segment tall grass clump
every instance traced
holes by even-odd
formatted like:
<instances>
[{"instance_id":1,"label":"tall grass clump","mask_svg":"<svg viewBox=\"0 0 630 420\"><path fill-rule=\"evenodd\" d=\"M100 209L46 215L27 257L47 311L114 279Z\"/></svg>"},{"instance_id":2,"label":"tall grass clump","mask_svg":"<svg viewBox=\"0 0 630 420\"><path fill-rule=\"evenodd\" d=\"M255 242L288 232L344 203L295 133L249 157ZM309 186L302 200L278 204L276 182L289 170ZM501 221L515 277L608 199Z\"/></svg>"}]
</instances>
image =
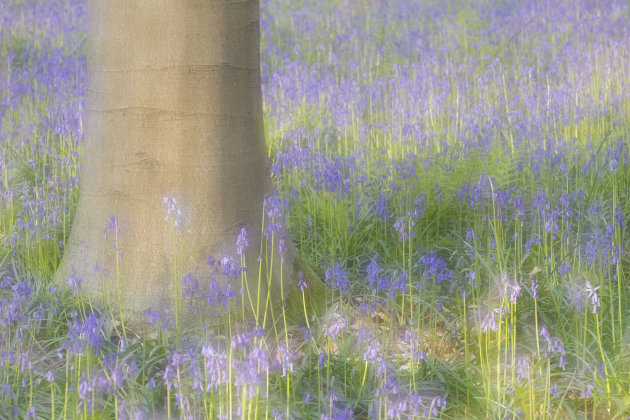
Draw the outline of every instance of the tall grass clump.
<instances>
[{"instance_id":1,"label":"tall grass clump","mask_svg":"<svg viewBox=\"0 0 630 420\"><path fill-rule=\"evenodd\" d=\"M85 93L85 0L5 1L0 5L0 418L282 418L286 419L399 418L623 419L630 416L630 267L628 227L630 212L630 5L625 1L548 0L485 2L384 0L261 1L262 71L266 135L275 194L265 202L263 243L248 243L245 229L234 246L241 262L209 255L208 266L231 277L227 286L174 269L174 317L168 318L148 307L138 328L127 325L115 302L92 301L75 273L59 288L52 281L70 231L81 174L83 104ZM284 241L294 241L300 253L298 286L281 292L291 296L283 307L274 308L272 292L257 295L247 287L284 268L264 263L283 251ZM174 267L181 267L185 220L172 196L164 198L165 223L173 224ZM117 214L103 228L103 253L117 252ZM246 253L260 253L262 266L243 268ZM283 237L275 227L284 222L291 237ZM317 309L310 302L313 295L323 302Z\"/></svg>"}]
</instances>

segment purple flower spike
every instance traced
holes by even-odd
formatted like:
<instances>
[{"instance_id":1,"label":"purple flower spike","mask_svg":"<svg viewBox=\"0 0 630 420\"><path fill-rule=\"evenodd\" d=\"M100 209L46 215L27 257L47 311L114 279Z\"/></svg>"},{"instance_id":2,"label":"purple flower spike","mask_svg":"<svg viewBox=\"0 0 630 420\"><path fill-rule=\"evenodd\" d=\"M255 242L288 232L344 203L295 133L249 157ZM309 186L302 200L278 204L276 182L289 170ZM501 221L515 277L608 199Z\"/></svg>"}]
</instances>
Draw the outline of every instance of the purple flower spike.
<instances>
[{"instance_id":1,"label":"purple flower spike","mask_svg":"<svg viewBox=\"0 0 630 420\"><path fill-rule=\"evenodd\" d=\"M248 241L247 240L247 234L246 227L242 227L237 239L237 254L239 255L243 255L244 251L249 245Z\"/></svg>"}]
</instances>

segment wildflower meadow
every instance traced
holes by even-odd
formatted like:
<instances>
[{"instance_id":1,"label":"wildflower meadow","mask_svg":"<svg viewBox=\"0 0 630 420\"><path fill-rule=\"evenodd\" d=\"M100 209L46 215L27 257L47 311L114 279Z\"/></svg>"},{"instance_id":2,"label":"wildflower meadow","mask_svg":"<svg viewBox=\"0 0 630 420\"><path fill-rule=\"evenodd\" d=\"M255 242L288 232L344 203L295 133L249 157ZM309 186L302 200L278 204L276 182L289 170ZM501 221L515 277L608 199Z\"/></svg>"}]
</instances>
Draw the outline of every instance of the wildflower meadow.
<instances>
[{"instance_id":1,"label":"wildflower meadow","mask_svg":"<svg viewBox=\"0 0 630 420\"><path fill-rule=\"evenodd\" d=\"M235 284L226 286L185 273L177 278L179 318L164 317L157 308L146 308L140 327L126 328L114 306L91 300L77 274L58 284L53 281L71 228L81 180L86 72L86 0L0 0L0 419L625 419L630 417L630 198L630 2L622 0L261 0L261 59L264 119L270 171L275 193L265 200L265 234L260 244L248 242L245 228L234 245L238 255L282 251L285 241L294 242L306 269L326 284L320 311L309 311L305 297L309 285L299 278L299 293L279 311L270 309L251 323L242 307L264 303L266 298L248 296L242 278L265 274L219 255L207 256L210 268L232 276ZM175 248L187 218L173 197L163 198L164 223L173 225ZM103 253L117 253L117 214L103 228ZM285 224L288 238L272 234L275 224Z\"/></svg>"}]
</instances>

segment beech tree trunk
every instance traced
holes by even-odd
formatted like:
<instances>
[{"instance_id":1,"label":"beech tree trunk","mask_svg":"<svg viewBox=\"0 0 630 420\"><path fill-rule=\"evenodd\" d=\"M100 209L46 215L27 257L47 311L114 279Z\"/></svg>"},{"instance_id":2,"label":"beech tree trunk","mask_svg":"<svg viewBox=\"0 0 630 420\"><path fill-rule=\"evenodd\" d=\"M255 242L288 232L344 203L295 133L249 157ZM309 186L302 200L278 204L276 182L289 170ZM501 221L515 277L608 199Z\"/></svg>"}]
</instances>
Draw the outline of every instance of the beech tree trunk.
<instances>
[{"instance_id":1,"label":"beech tree trunk","mask_svg":"<svg viewBox=\"0 0 630 420\"><path fill-rule=\"evenodd\" d=\"M79 200L71 232L57 276L57 281L66 283L74 273L82 278L82 289L95 296L103 296L113 303L119 301L126 310L137 315L147 308L172 313L176 285L186 273L194 272L202 288L208 281L207 257L211 255L219 260L228 255L240 266L235 244L242 227L246 227L249 247L246 251L250 287L257 288L263 199L270 191L262 114L259 53L259 4L257 0L231 1L201 0L90 0L88 10L88 85L85 109L83 160ZM166 221L167 207L163 197L175 198L183 220L187 219L180 232L175 229L173 219ZM271 282L274 301L281 301L278 257ZM283 276L285 295L290 283L298 281L291 264L285 262ZM118 233L105 229L112 216L117 218ZM263 268L263 286L268 285ZM264 288L252 294L267 294ZM291 257L294 251L287 240Z\"/></svg>"}]
</instances>

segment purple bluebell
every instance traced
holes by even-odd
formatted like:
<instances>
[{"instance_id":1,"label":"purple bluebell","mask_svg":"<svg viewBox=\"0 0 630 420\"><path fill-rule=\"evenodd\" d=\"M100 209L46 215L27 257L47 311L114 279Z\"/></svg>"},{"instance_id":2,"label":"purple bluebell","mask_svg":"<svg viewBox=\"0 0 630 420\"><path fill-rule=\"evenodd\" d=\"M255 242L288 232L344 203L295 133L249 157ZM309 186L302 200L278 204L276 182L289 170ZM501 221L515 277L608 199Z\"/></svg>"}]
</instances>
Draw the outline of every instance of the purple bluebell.
<instances>
[{"instance_id":1,"label":"purple bluebell","mask_svg":"<svg viewBox=\"0 0 630 420\"><path fill-rule=\"evenodd\" d=\"M247 240L247 234L246 227L242 227L240 232L237 238L237 244L236 242L237 250L237 254L242 256L245 250L249 245L248 241Z\"/></svg>"},{"instance_id":2,"label":"purple bluebell","mask_svg":"<svg viewBox=\"0 0 630 420\"><path fill-rule=\"evenodd\" d=\"M593 391L595 387L594 387L593 383L589 382L583 386L580 394L580 398L589 399L593 397Z\"/></svg>"},{"instance_id":3,"label":"purple bluebell","mask_svg":"<svg viewBox=\"0 0 630 420\"><path fill-rule=\"evenodd\" d=\"M551 233L556 234L559 230L557 222L557 218L559 214L559 209L554 209L550 210L546 209L541 212L544 224L544 228L547 233Z\"/></svg>"},{"instance_id":4,"label":"purple bluebell","mask_svg":"<svg viewBox=\"0 0 630 420\"><path fill-rule=\"evenodd\" d=\"M73 292L73 296L77 296L81 289L82 281L82 279L73 269L71 273L68 277L67 282L68 286L72 288Z\"/></svg>"},{"instance_id":5,"label":"purple bluebell","mask_svg":"<svg viewBox=\"0 0 630 420\"><path fill-rule=\"evenodd\" d=\"M531 289L532 297L535 299L539 298L538 297L538 285L536 281L536 279L532 279L531 284Z\"/></svg>"},{"instance_id":6,"label":"purple bluebell","mask_svg":"<svg viewBox=\"0 0 630 420\"><path fill-rule=\"evenodd\" d=\"M161 320L161 315L157 312L151 309L152 308L147 308L142 316L143 321L152 326L153 326L158 322Z\"/></svg>"},{"instance_id":7,"label":"purple bluebell","mask_svg":"<svg viewBox=\"0 0 630 420\"><path fill-rule=\"evenodd\" d=\"M304 292L307 288L308 290L308 285L305 281L304 279L304 275L302 271L301 270L298 274L298 285L301 291L302 292Z\"/></svg>"},{"instance_id":8,"label":"purple bluebell","mask_svg":"<svg viewBox=\"0 0 630 420\"><path fill-rule=\"evenodd\" d=\"M329 336L334 341L338 335L346 328L347 324L345 319L341 318L336 320L329 325L324 328L324 336Z\"/></svg>"},{"instance_id":9,"label":"purple bluebell","mask_svg":"<svg viewBox=\"0 0 630 420\"><path fill-rule=\"evenodd\" d=\"M388 206L388 200L386 192L381 192L376 202L371 207L375 215L385 220L385 221L389 221L390 217Z\"/></svg>"},{"instance_id":10,"label":"purple bluebell","mask_svg":"<svg viewBox=\"0 0 630 420\"><path fill-rule=\"evenodd\" d=\"M603 214L602 213L602 209L601 204L599 200L595 200L591 205L588 210L589 214L594 216Z\"/></svg>"},{"instance_id":11,"label":"purple bluebell","mask_svg":"<svg viewBox=\"0 0 630 420\"><path fill-rule=\"evenodd\" d=\"M182 295L183 299L191 299L195 297L198 292L199 286L198 280L190 273L182 278L182 283L183 293Z\"/></svg>"},{"instance_id":12,"label":"purple bluebell","mask_svg":"<svg viewBox=\"0 0 630 420\"><path fill-rule=\"evenodd\" d=\"M314 337L312 332L309 328L305 327L302 327L298 330L301 331L304 335L304 344L308 344L313 338Z\"/></svg>"},{"instance_id":13,"label":"purple bluebell","mask_svg":"<svg viewBox=\"0 0 630 420\"><path fill-rule=\"evenodd\" d=\"M618 206L615 211L614 217L615 221L615 222L618 226L623 227L625 226L625 218L622 206Z\"/></svg>"},{"instance_id":14,"label":"purple bluebell","mask_svg":"<svg viewBox=\"0 0 630 420\"><path fill-rule=\"evenodd\" d=\"M498 327L496 323L495 312L493 311L488 311L483 320L481 325L481 329L485 332L488 332L488 330L494 331L498 331Z\"/></svg>"},{"instance_id":15,"label":"purple bluebell","mask_svg":"<svg viewBox=\"0 0 630 420\"><path fill-rule=\"evenodd\" d=\"M73 323L67 321L70 327L68 333L68 338L63 344L62 349L68 350L71 354L82 355L88 345L94 352L99 353L103 344L103 320L94 314L90 314L83 323L79 319L75 319Z\"/></svg>"},{"instance_id":16,"label":"purple bluebell","mask_svg":"<svg viewBox=\"0 0 630 420\"><path fill-rule=\"evenodd\" d=\"M215 350L215 348L209 343L202 346L202 354L204 357L205 365L206 371L207 369L208 381L205 390L208 392L215 392L228 381L228 358L224 351Z\"/></svg>"},{"instance_id":17,"label":"purple bluebell","mask_svg":"<svg viewBox=\"0 0 630 420\"><path fill-rule=\"evenodd\" d=\"M598 309L600 306L600 299L598 295L597 290L601 288L601 286L593 287L591 283L587 280L586 282L585 291L586 289L588 299L590 299L590 303L592 304L592 314L596 314Z\"/></svg>"},{"instance_id":18,"label":"purple bluebell","mask_svg":"<svg viewBox=\"0 0 630 420\"><path fill-rule=\"evenodd\" d=\"M537 210L539 214L543 214L542 213L545 209L547 205L547 203L545 193L543 190L537 190L534 196L532 203L532 209Z\"/></svg>"},{"instance_id":19,"label":"purple bluebell","mask_svg":"<svg viewBox=\"0 0 630 420\"><path fill-rule=\"evenodd\" d=\"M419 218L426 210L425 201L426 203L426 198L424 194L419 192L414 200L414 207L412 211L407 215L410 217L415 218Z\"/></svg>"},{"instance_id":20,"label":"purple bluebell","mask_svg":"<svg viewBox=\"0 0 630 420\"><path fill-rule=\"evenodd\" d=\"M439 284L445 281L451 281L453 274L452 270L448 269L447 265L444 259L436 254L432 253L421 257L421 261L425 268L425 277L428 278L434 277L437 284Z\"/></svg>"},{"instance_id":21,"label":"purple bluebell","mask_svg":"<svg viewBox=\"0 0 630 420\"><path fill-rule=\"evenodd\" d=\"M558 268L558 274L561 276L563 276L570 273L571 271L571 264L569 260L568 259L562 263Z\"/></svg>"},{"instance_id":22,"label":"purple bluebell","mask_svg":"<svg viewBox=\"0 0 630 420\"><path fill-rule=\"evenodd\" d=\"M28 408L25 415L24 420L36 420L37 418L37 410L36 406L32 406Z\"/></svg>"},{"instance_id":23,"label":"purple bluebell","mask_svg":"<svg viewBox=\"0 0 630 420\"><path fill-rule=\"evenodd\" d=\"M522 221L525 217L526 212L524 202L524 200L522 196L518 196L520 197L516 197L513 201L514 211L514 219L516 220L520 220Z\"/></svg>"},{"instance_id":24,"label":"purple bluebell","mask_svg":"<svg viewBox=\"0 0 630 420\"><path fill-rule=\"evenodd\" d=\"M377 261L378 259L378 255L374 255L371 260L367 268L367 272L368 282L370 289L374 289L376 285L381 269Z\"/></svg>"},{"instance_id":25,"label":"purple bluebell","mask_svg":"<svg viewBox=\"0 0 630 420\"><path fill-rule=\"evenodd\" d=\"M444 196L440 187L438 183L437 182L434 186L434 198L438 203L443 201L444 200Z\"/></svg>"},{"instance_id":26,"label":"purple bluebell","mask_svg":"<svg viewBox=\"0 0 630 420\"><path fill-rule=\"evenodd\" d=\"M167 214L164 221L168 221L172 219L175 227L179 232L184 232L184 227L190 224L190 220L185 217L178 206L177 199L165 196L163 198L163 202L167 207ZM191 232L188 229L187 232Z\"/></svg>"},{"instance_id":27,"label":"purple bluebell","mask_svg":"<svg viewBox=\"0 0 630 420\"><path fill-rule=\"evenodd\" d=\"M327 353L324 352L319 354L317 364L316 369L321 369L327 366L328 361L329 357Z\"/></svg>"},{"instance_id":28,"label":"purple bluebell","mask_svg":"<svg viewBox=\"0 0 630 420\"><path fill-rule=\"evenodd\" d=\"M231 346L232 349L239 349L243 350L247 348L249 346L250 342L250 338L249 334L246 334L236 333L232 335Z\"/></svg>"},{"instance_id":29,"label":"purple bluebell","mask_svg":"<svg viewBox=\"0 0 630 420\"><path fill-rule=\"evenodd\" d=\"M106 241L108 238L108 234L113 232L116 238L120 233L120 229L117 216L113 215L109 217L109 219L105 226L105 233L104 237Z\"/></svg>"},{"instance_id":30,"label":"purple bluebell","mask_svg":"<svg viewBox=\"0 0 630 420\"><path fill-rule=\"evenodd\" d=\"M471 285L476 288L478 285L476 279L476 272L473 270L469 270L468 275L467 273L468 285Z\"/></svg>"},{"instance_id":31,"label":"purple bluebell","mask_svg":"<svg viewBox=\"0 0 630 420\"><path fill-rule=\"evenodd\" d=\"M533 232L529 240L525 243L524 247L525 251L525 254L529 254L531 251L532 247L541 243L541 240L539 236L534 233Z\"/></svg>"},{"instance_id":32,"label":"purple bluebell","mask_svg":"<svg viewBox=\"0 0 630 420\"><path fill-rule=\"evenodd\" d=\"M520 295L521 287L517 280L512 284L505 281L504 284L504 290L503 292L506 296L509 292L509 300L512 304L516 304L517 299Z\"/></svg>"},{"instance_id":33,"label":"purple bluebell","mask_svg":"<svg viewBox=\"0 0 630 420\"><path fill-rule=\"evenodd\" d=\"M327 285L332 288L341 290L343 295L344 295L348 292L350 285L348 278L348 274L340 264L336 264L331 267L328 267L325 273L325 277Z\"/></svg>"},{"instance_id":34,"label":"purple bluebell","mask_svg":"<svg viewBox=\"0 0 630 420\"><path fill-rule=\"evenodd\" d=\"M525 357L517 359L516 364L517 382L521 383L528 380L530 376L531 363L528 357Z\"/></svg>"}]
</instances>

